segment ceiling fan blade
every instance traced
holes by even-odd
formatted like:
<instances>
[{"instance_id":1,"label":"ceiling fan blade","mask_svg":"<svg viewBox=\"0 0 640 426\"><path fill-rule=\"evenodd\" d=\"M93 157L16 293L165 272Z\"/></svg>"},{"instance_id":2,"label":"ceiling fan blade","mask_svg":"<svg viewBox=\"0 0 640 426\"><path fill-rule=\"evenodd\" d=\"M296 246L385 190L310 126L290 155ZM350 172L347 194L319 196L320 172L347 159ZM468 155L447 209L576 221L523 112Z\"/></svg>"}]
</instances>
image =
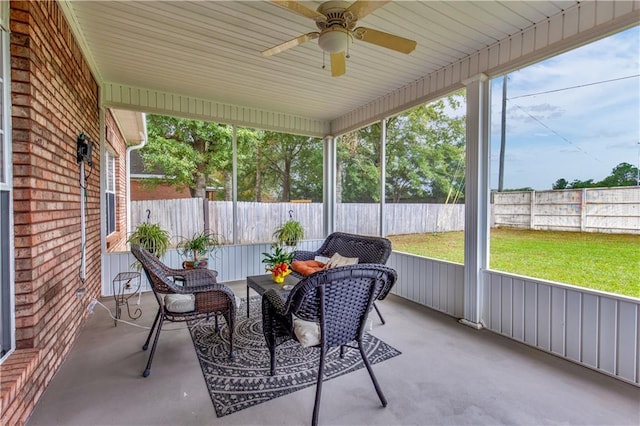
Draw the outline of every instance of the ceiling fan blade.
<instances>
[{"instance_id":1,"label":"ceiling fan blade","mask_svg":"<svg viewBox=\"0 0 640 426\"><path fill-rule=\"evenodd\" d=\"M331 67L332 77L337 77L345 74L346 70L346 64L345 53L344 51L337 53L331 53Z\"/></svg>"},{"instance_id":2,"label":"ceiling fan blade","mask_svg":"<svg viewBox=\"0 0 640 426\"><path fill-rule=\"evenodd\" d=\"M296 1L292 1L272 0L272 2L282 7L292 11L301 15L315 20L316 21L325 21L327 20L326 16L319 12L315 10L309 8L303 4Z\"/></svg>"},{"instance_id":3,"label":"ceiling fan blade","mask_svg":"<svg viewBox=\"0 0 640 426\"><path fill-rule=\"evenodd\" d=\"M358 0L349 6L345 11L345 13L350 12L355 19L359 20L368 15L374 11L390 2L390 0L374 1L364 1Z\"/></svg>"},{"instance_id":4,"label":"ceiling fan blade","mask_svg":"<svg viewBox=\"0 0 640 426\"><path fill-rule=\"evenodd\" d=\"M318 38L319 34L318 32L312 32L305 34L301 35L293 39L280 44L265 50L261 52L261 56L271 56L279 53L286 50L297 46L311 40Z\"/></svg>"},{"instance_id":5,"label":"ceiling fan blade","mask_svg":"<svg viewBox=\"0 0 640 426\"><path fill-rule=\"evenodd\" d=\"M352 31L354 38L403 53L409 54L414 50L417 44L415 41L391 34L364 27L359 27Z\"/></svg>"}]
</instances>

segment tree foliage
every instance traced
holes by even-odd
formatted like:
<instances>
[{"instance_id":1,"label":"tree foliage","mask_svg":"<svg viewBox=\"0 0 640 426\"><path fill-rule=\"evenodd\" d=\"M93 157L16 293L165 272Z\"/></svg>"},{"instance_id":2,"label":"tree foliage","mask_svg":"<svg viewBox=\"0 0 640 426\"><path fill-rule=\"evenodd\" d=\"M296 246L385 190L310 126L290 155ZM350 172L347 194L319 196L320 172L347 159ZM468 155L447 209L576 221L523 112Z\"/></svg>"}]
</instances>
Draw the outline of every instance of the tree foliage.
<instances>
[{"instance_id":1,"label":"tree foliage","mask_svg":"<svg viewBox=\"0 0 640 426\"><path fill-rule=\"evenodd\" d=\"M465 129L464 125L465 116L450 114L459 108L465 96L461 91L450 96L429 104L420 106L387 120L386 125L386 173L385 192L389 202L442 202L451 201L463 192L464 178ZM377 123L368 127L343 136L338 152L339 164L338 176L339 198L342 202L370 202L379 201L380 193L380 142L381 124Z\"/></svg>"},{"instance_id":2,"label":"tree foliage","mask_svg":"<svg viewBox=\"0 0 640 426\"><path fill-rule=\"evenodd\" d=\"M571 182L569 182L563 178L558 179L552 186L552 189L576 189L581 188L604 187L634 186L638 184L638 168L626 162L622 162L613 168L611 174L601 181L594 181L594 179L582 180L575 179Z\"/></svg>"},{"instance_id":3,"label":"tree foliage","mask_svg":"<svg viewBox=\"0 0 640 426\"><path fill-rule=\"evenodd\" d=\"M388 200L394 202L453 202L464 189L465 116L457 113L464 99L463 91L447 97L388 119L386 123L386 192ZM188 186L193 197L204 197L206 186L217 188L218 199L231 200L232 142L232 126L171 117L148 115L149 141L141 152L148 172L159 169L164 171L164 177L155 180L177 186ZM322 200L323 152L321 139L242 128L238 128L238 199L242 201L286 201L303 199L318 202ZM379 202L380 196L381 122L342 136L338 145L338 169L337 174L338 200L344 202Z\"/></svg>"},{"instance_id":4,"label":"tree foliage","mask_svg":"<svg viewBox=\"0 0 640 426\"><path fill-rule=\"evenodd\" d=\"M190 190L192 197L204 197L207 183L207 177L219 173L229 165L231 160L226 146L230 146L231 138L231 127L207 122L155 115L148 115L147 119L148 127L148 142L142 150L141 154L148 172L158 168L164 172L164 177L155 178L157 183L166 183L177 186L187 186Z\"/></svg>"}]
</instances>

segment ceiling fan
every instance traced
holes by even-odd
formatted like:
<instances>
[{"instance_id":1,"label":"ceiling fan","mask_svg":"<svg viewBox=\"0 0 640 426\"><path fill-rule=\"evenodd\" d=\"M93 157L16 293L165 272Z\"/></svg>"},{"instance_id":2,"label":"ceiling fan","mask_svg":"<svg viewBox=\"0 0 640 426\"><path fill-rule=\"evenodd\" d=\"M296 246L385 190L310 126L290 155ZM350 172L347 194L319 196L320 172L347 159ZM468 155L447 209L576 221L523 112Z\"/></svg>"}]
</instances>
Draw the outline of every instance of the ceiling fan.
<instances>
[{"instance_id":1,"label":"ceiling fan","mask_svg":"<svg viewBox=\"0 0 640 426\"><path fill-rule=\"evenodd\" d=\"M322 4L315 10L309 8L301 2L272 0L273 3L303 16L313 19L320 31L307 33L275 46L261 52L262 56L271 56L314 39L318 39L318 44L323 51L330 53L332 77L340 76L346 73L346 57L349 43L356 39L407 54L411 53L416 47L415 41L366 27L356 27L356 22L390 1L366 1L358 0L351 4L344 1L328 1Z\"/></svg>"}]
</instances>

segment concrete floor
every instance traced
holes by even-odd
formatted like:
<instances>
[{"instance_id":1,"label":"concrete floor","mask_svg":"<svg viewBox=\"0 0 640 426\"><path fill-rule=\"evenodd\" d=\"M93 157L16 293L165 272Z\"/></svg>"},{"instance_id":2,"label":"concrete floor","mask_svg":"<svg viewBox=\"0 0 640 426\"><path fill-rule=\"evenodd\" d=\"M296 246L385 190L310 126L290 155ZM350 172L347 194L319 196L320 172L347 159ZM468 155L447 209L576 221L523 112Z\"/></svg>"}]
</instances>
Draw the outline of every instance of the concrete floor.
<instances>
[{"instance_id":1,"label":"concrete floor","mask_svg":"<svg viewBox=\"0 0 640 426\"><path fill-rule=\"evenodd\" d=\"M388 407L382 408L365 369L332 380L324 383L319 424L335 425L640 425L640 389L602 374L518 343L487 331L477 331L460 324L455 319L393 296L379 304L387 322L383 326L373 314L373 334L404 353L373 367L388 401ZM184 324L167 323L161 334L150 377L141 377L148 355L141 348L148 330L120 323L116 328L105 309L97 305L94 314L89 318L71 352L43 395L29 421L29 426L46 425L297 425L310 423L315 390L314 386L220 418L216 417L188 331ZM151 293L142 297L143 316L135 324L150 326L156 311L156 303ZM244 281L229 284L239 297L245 297ZM105 298L102 302L113 311L113 300Z\"/></svg>"}]
</instances>

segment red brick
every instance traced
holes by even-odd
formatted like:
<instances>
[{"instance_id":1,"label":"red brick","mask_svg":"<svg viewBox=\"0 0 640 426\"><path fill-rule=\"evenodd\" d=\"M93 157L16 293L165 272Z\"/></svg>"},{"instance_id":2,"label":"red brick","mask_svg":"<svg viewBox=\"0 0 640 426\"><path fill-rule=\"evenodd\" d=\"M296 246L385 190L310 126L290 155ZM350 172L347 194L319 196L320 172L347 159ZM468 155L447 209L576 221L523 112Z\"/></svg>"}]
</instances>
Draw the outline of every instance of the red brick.
<instances>
[{"instance_id":1,"label":"red brick","mask_svg":"<svg viewBox=\"0 0 640 426\"><path fill-rule=\"evenodd\" d=\"M94 167L88 183L87 199L88 263L86 286L90 296L98 296L100 291L100 166L98 87L63 15L57 2L11 1L11 13L12 121L14 192L16 351L3 363L0 378L2 389L0 424L23 424L62 362L76 337L86 313L73 293L78 286L77 269L80 263L80 191L78 187L79 170L75 156L75 142L79 132L85 132L94 142ZM125 154L125 142L116 127L109 135L110 148L121 159ZM112 117L106 113L107 125L111 127ZM124 222L119 222L118 229L124 229ZM124 207L123 201L117 204Z\"/></svg>"}]
</instances>

